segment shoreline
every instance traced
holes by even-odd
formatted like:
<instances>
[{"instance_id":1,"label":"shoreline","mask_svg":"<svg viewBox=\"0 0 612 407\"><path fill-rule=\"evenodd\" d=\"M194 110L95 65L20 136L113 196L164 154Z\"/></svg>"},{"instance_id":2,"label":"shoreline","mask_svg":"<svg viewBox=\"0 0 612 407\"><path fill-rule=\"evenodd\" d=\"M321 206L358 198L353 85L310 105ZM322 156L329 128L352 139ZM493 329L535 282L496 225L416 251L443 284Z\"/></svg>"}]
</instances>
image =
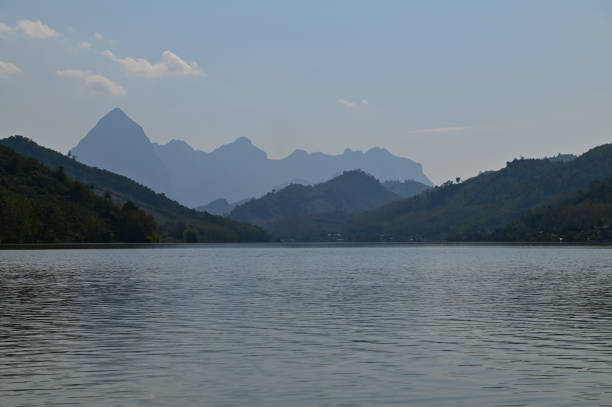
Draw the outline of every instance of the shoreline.
<instances>
[{"instance_id":1,"label":"shoreline","mask_svg":"<svg viewBox=\"0 0 612 407\"><path fill-rule=\"evenodd\" d=\"M187 248L239 247L250 248L346 248L383 247L553 247L557 248L564 247L594 247L601 248L612 247L612 242L462 242L433 241L429 242L249 242L199 243L0 243L0 251L19 250L67 250L90 249L124 249Z\"/></svg>"}]
</instances>

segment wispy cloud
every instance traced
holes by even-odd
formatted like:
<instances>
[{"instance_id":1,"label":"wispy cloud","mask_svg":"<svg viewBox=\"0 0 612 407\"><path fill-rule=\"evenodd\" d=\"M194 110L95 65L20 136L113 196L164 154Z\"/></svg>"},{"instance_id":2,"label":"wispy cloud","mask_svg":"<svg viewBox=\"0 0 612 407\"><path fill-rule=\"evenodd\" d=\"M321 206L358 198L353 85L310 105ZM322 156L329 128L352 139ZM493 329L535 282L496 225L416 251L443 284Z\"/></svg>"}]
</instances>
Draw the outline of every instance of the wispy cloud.
<instances>
[{"instance_id":1,"label":"wispy cloud","mask_svg":"<svg viewBox=\"0 0 612 407\"><path fill-rule=\"evenodd\" d=\"M110 79L102 75L88 71L84 71L73 69L68 69L66 70L62 70L56 71L56 75L61 77L76 78L80 79L87 88L94 92L98 92L107 93L118 96L123 95L127 93L123 87L117 84Z\"/></svg>"},{"instance_id":2,"label":"wispy cloud","mask_svg":"<svg viewBox=\"0 0 612 407\"><path fill-rule=\"evenodd\" d=\"M59 36L59 33L40 21L24 20L20 20L17 25L18 30L19 29L29 37L34 38L42 39L54 37Z\"/></svg>"},{"instance_id":3,"label":"wispy cloud","mask_svg":"<svg viewBox=\"0 0 612 407\"><path fill-rule=\"evenodd\" d=\"M60 36L59 32L56 31L40 21L24 20L19 20L16 26L12 27L4 23L0 22L0 33L15 33L19 32L24 34L28 37L38 39L43 39L55 37Z\"/></svg>"},{"instance_id":4,"label":"wispy cloud","mask_svg":"<svg viewBox=\"0 0 612 407\"><path fill-rule=\"evenodd\" d=\"M19 67L14 64L10 62L6 62L0 61L0 77L5 76L19 74L23 73L22 72L22 71Z\"/></svg>"},{"instance_id":5,"label":"wispy cloud","mask_svg":"<svg viewBox=\"0 0 612 407\"><path fill-rule=\"evenodd\" d=\"M358 102L354 102L347 100L343 98L338 98L336 103L340 104L349 109L355 108L361 105L368 105L368 101L366 99L362 99L362 100Z\"/></svg>"},{"instance_id":6,"label":"wispy cloud","mask_svg":"<svg viewBox=\"0 0 612 407\"><path fill-rule=\"evenodd\" d=\"M0 22L0 33L10 33L13 31L13 27L10 26L4 23Z\"/></svg>"},{"instance_id":7,"label":"wispy cloud","mask_svg":"<svg viewBox=\"0 0 612 407\"><path fill-rule=\"evenodd\" d=\"M416 130L411 130L405 133L408 134L424 134L437 133L441 133L460 132L468 129L470 127L439 127L435 128L428 128Z\"/></svg>"},{"instance_id":8,"label":"wispy cloud","mask_svg":"<svg viewBox=\"0 0 612 407\"><path fill-rule=\"evenodd\" d=\"M95 39L99 40L103 40L106 38L103 35L98 32L95 32L93 35Z\"/></svg>"},{"instance_id":9,"label":"wispy cloud","mask_svg":"<svg viewBox=\"0 0 612 407\"><path fill-rule=\"evenodd\" d=\"M85 41L80 43L79 42L78 49L83 50L87 50L91 49L92 45L91 43Z\"/></svg>"},{"instance_id":10,"label":"wispy cloud","mask_svg":"<svg viewBox=\"0 0 612 407\"><path fill-rule=\"evenodd\" d=\"M153 64L143 58L129 58L131 57L120 58L114 55L113 51L107 50L101 53L111 60L121 65L128 73L148 78L158 78L168 76L205 76L203 69L195 62L188 63L175 54L168 50L164 51L160 63Z\"/></svg>"}]
</instances>

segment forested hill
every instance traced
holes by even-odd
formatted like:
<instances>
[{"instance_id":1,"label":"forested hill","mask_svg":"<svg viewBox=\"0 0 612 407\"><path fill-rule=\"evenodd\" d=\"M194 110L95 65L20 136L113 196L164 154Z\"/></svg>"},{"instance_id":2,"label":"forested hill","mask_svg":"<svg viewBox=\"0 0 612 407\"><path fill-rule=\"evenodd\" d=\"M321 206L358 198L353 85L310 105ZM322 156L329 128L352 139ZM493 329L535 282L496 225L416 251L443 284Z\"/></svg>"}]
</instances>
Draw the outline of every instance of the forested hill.
<instances>
[{"instance_id":1,"label":"forested hill","mask_svg":"<svg viewBox=\"0 0 612 407\"><path fill-rule=\"evenodd\" d=\"M258 199L253 200L238 206L231 212L230 218L266 227L284 218L304 215L335 212L350 212L361 211L378 207L394 200L401 199L398 195L388 190L374 177L360 170L344 171L343 174L328 181L314 186L295 184L286 187L279 191L273 191Z\"/></svg>"},{"instance_id":2,"label":"forested hill","mask_svg":"<svg viewBox=\"0 0 612 407\"><path fill-rule=\"evenodd\" d=\"M267 234L262 230L254 226L196 211L185 207L161 194L156 193L150 189L126 177L101 169L90 167L48 148L43 147L24 137L14 136L0 140L0 144L10 148L27 157L31 157L52 169L63 167L66 175L87 185L100 195L109 195L111 200L119 205L131 200L154 217L158 226L157 231L161 241L180 241L221 242L250 241L263 241L268 239Z\"/></svg>"},{"instance_id":3,"label":"forested hill","mask_svg":"<svg viewBox=\"0 0 612 407\"><path fill-rule=\"evenodd\" d=\"M484 236L484 240L505 241L538 242L612 242L612 178L592 183L587 191L575 193L557 200L553 204L541 206L527 213L510 225L488 236Z\"/></svg>"},{"instance_id":4,"label":"forested hill","mask_svg":"<svg viewBox=\"0 0 612 407\"><path fill-rule=\"evenodd\" d=\"M75 242L154 242L158 240L155 223L152 217L136 207L132 202L127 202L120 207L114 205L108 200L95 195L85 184L68 179L62 168L53 171L45 167L33 159L24 157L9 148L0 145L0 243Z\"/></svg>"},{"instance_id":5,"label":"forested hill","mask_svg":"<svg viewBox=\"0 0 612 407\"><path fill-rule=\"evenodd\" d=\"M363 214L342 229L351 240L438 240L453 239L470 240L492 232L507 225L538 205L549 203L559 196L587 188L591 182L612 176L612 144L597 147L570 161L552 161L548 159L518 159L507 163L506 167L498 171L487 172L458 184L448 183L409 199L395 202L373 211Z\"/></svg>"}]
</instances>

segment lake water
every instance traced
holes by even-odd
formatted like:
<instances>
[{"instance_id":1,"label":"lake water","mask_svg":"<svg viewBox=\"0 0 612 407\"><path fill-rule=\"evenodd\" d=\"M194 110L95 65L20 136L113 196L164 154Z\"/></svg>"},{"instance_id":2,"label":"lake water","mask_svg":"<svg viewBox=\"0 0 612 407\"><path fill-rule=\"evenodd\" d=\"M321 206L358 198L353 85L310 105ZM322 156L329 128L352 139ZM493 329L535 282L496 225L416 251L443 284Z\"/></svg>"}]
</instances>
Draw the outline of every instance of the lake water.
<instances>
[{"instance_id":1,"label":"lake water","mask_svg":"<svg viewBox=\"0 0 612 407\"><path fill-rule=\"evenodd\" d=\"M160 247L162 248L0 251L0 406L63 405L112 406L407 406L612 406L612 249L588 247L368 246L309 247L229 246Z\"/></svg>"}]
</instances>

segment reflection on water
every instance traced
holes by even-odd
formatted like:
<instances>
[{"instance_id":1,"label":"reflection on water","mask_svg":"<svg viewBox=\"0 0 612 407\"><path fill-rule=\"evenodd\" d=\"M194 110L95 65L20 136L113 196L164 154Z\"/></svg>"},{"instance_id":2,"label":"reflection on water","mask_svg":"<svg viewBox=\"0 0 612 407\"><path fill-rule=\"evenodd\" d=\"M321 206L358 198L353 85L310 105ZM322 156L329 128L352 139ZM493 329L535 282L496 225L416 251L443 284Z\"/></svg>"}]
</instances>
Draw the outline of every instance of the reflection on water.
<instances>
[{"instance_id":1,"label":"reflection on water","mask_svg":"<svg viewBox=\"0 0 612 407\"><path fill-rule=\"evenodd\" d=\"M66 405L120 406L125 405L297 406L388 405L451 406L612 406L612 250L604 248L504 247L312 247L308 248L203 246L184 248L0 251L0 402L1 406Z\"/></svg>"}]
</instances>

